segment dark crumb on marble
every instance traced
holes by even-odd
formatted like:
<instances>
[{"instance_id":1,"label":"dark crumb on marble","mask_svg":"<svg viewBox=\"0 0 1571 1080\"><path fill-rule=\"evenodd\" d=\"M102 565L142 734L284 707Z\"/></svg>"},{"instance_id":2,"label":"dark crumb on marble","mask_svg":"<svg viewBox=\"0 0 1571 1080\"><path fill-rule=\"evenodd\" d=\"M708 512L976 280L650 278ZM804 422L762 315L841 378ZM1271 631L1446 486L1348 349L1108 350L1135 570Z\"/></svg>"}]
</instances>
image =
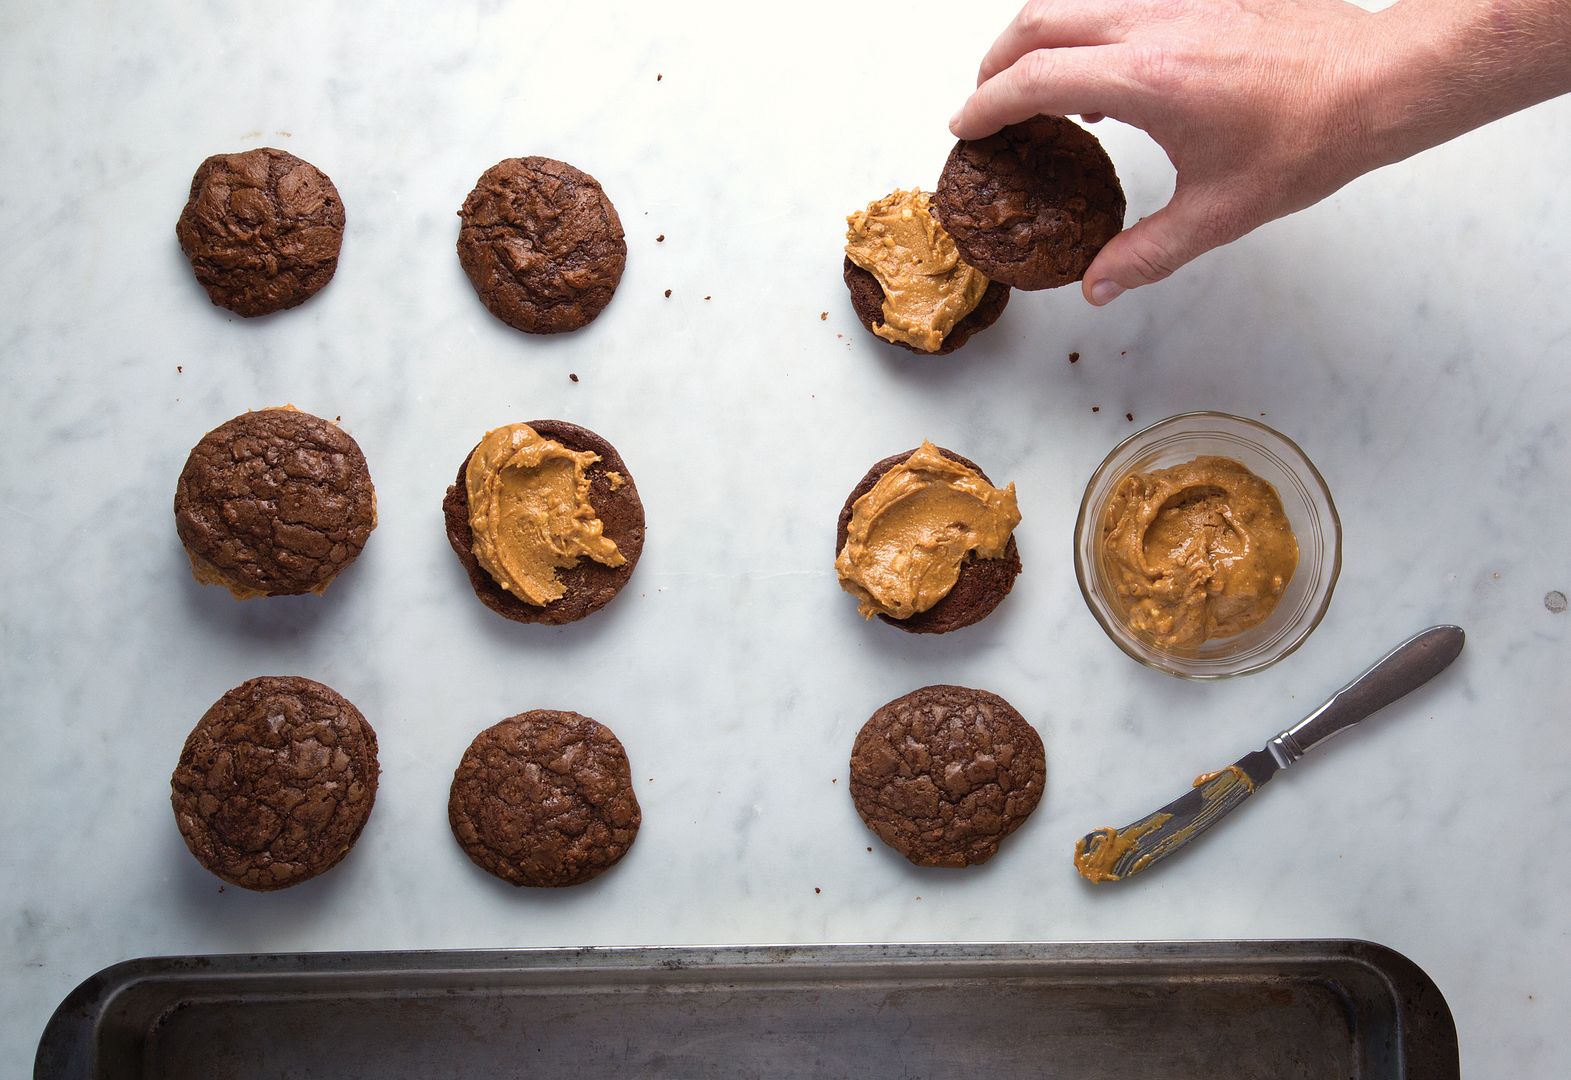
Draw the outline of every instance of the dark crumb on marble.
<instances>
[{"instance_id":1,"label":"dark crumb on marble","mask_svg":"<svg viewBox=\"0 0 1571 1080\"><path fill-rule=\"evenodd\" d=\"M1127 355L1127 351L1121 351L1119 356L1125 356Z\"/></svg>"},{"instance_id":2,"label":"dark crumb on marble","mask_svg":"<svg viewBox=\"0 0 1571 1080\"><path fill-rule=\"evenodd\" d=\"M672 294L672 290L668 288L668 289L664 290L664 295L666 298L670 298Z\"/></svg>"},{"instance_id":3,"label":"dark crumb on marble","mask_svg":"<svg viewBox=\"0 0 1571 1080\"><path fill-rule=\"evenodd\" d=\"M710 301L712 297L710 295L706 295L702 298L706 301Z\"/></svg>"},{"instance_id":4,"label":"dark crumb on marble","mask_svg":"<svg viewBox=\"0 0 1571 1080\"><path fill-rule=\"evenodd\" d=\"M866 848L866 852L871 853L874 849L870 846Z\"/></svg>"},{"instance_id":5,"label":"dark crumb on marble","mask_svg":"<svg viewBox=\"0 0 1571 1080\"><path fill-rule=\"evenodd\" d=\"M915 899L917 901L921 901L923 898L920 896L916 896Z\"/></svg>"},{"instance_id":6,"label":"dark crumb on marble","mask_svg":"<svg viewBox=\"0 0 1571 1080\"><path fill-rule=\"evenodd\" d=\"M656 236L656 243L663 243L665 239L665 235L663 233Z\"/></svg>"},{"instance_id":7,"label":"dark crumb on marble","mask_svg":"<svg viewBox=\"0 0 1571 1080\"><path fill-rule=\"evenodd\" d=\"M815 894L821 894L822 890L821 887L815 887L814 890Z\"/></svg>"},{"instance_id":8,"label":"dark crumb on marble","mask_svg":"<svg viewBox=\"0 0 1571 1080\"><path fill-rule=\"evenodd\" d=\"M177 365L177 374L183 374L183 365Z\"/></svg>"},{"instance_id":9,"label":"dark crumb on marble","mask_svg":"<svg viewBox=\"0 0 1571 1080\"><path fill-rule=\"evenodd\" d=\"M570 373L569 376L570 381L574 383L579 383L579 376L575 373Z\"/></svg>"},{"instance_id":10,"label":"dark crumb on marble","mask_svg":"<svg viewBox=\"0 0 1571 1080\"><path fill-rule=\"evenodd\" d=\"M836 335L837 339L839 339L843 338L843 334L841 333L837 333Z\"/></svg>"},{"instance_id":11,"label":"dark crumb on marble","mask_svg":"<svg viewBox=\"0 0 1571 1080\"><path fill-rule=\"evenodd\" d=\"M1080 358L1080 352L1070 352L1068 355L1068 360L1070 364L1074 364L1078 362Z\"/></svg>"},{"instance_id":12,"label":"dark crumb on marble","mask_svg":"<svg viewBox=\"0 0 1571 1080\"><path fill-rule=\"evenodd\" d=\"M1092 406L1090 410L1094 413L1098 413L1100 410L1100 406Z\"/></svg>"},{"instance_id":13,"label":"dark crumb on marble","mask_svg":"<svg viewBox=\"0 0 1571 1080\"><path fill-rule=\"evenodd\" d=\"M838 778L832 778L832 783L838 783Z\"/></svg>"},{"instance_id":14,"label":"dark crumb on marble","mask_svg":"<svg viewBox=\"0 0 1571 1080\"><path fill-rule=\"evenodd\" d=\"M221 893L225 892L225 886L221 884L217 888L217 892Z\"/></svg>"},{"instance_id":15,"label":"dark crumb on marble","mask_svg":"<svg viewBox=\"0 0 1571 1080\"><path fill-rule=\"evenodd\" d=\"M657 73L657 82L662 81L663 79L663 73Z\"/></svg>"},{"instance_id":16,"label":"dark crumb on marble","mask_svg":"<svg viewBox=\"0 0 1571 1080\"><path fill-rule=\"evenodd\" d=\"M1132 412L1126 412L1126 420L1130 422L1134 422L1134 417Z\"/></svg>"},{"instance_id":17,"label":"dark crumb on marble","mask_svg":"<svg viewBox=\"0 0 1571 1080\"><path fill-rule=\"evenodd\" d=\"M341 414L335 416L335 421L334 419L335 424L337 423L341 423Z\"/></svg>"},{"instance_id":18,"label":"dark crumb on marble","mask_svg":"<svg viewBox=\"0 0 1571 1080\"><path fill-rule=\"evenodd\" d=\"M1553 614L1562 614L1567 611L1568 603L1566 594L1558 590L1552 590L1545 595L1544 604L1547 610Z\"/></svg>"},{"instance_id":19,"label":"dark crumb on marble","mask_svg":"<svg viewBox=\"0 0 1571 1080\"><path fill-rule=\"evenodd\" d=\"M828 315L828 311L822 311L819 317L821 321L827 321Z\"/></svg>"}]
</instances>

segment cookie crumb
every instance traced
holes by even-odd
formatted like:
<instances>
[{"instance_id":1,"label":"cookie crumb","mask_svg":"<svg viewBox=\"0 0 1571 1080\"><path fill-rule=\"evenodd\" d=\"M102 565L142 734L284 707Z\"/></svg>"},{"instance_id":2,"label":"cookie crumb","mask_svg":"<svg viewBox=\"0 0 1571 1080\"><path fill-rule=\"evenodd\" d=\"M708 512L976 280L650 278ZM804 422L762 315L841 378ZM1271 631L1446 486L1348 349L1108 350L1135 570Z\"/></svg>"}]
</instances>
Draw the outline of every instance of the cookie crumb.
<instances>
[{"instance_id":1,"label":"cookie crumb","mask_svg":"<svg viewBox=\"0 0 1571 1080\"><path fill-rule=\"evenodd\" d=\"M702 298L706 301L712 300L710 295L706 295Z\"/></svg>"},{"instance_id":2,"label":"cookie crumb","mask_svg":"<svg viewBox=\"0 0 1571 1080\"><path fill-rule=\"evenodd\" d=\"M870 845L866 849L867 852L870 853L874 850L873 849Z\"/></svg>"},{"instance_id":3,"label":"cookie crumb","mask_svg":"<svg viewBox=\"0 0 1571 1080\"><path fill-rule=\"evenodd\" d=\"M663 233L656 236L656 243L663 243L665 239L665 235Z\"/></svg>"},{"instance_id":4,"label":"cookie crumb","mask_svg":"<svg viewBox=\"0 0 1571 1080\"><path fill-rule=\"evenodd\" d=\"M183 374L183 365L177 365L177 374Z\"/></svg>"},{"instance_id":5,"label":"cookie crumb","mask_svg":"<svg viewBox=\"0 0 1571 1080\"><path fill-rule=\"evenodd\" d=\"M1100 411L1100 407L1095 405L1090 408L1093 413L1097 413Z\"/></svg>"},{"instance_id":6,"label":"cookie crumb","mask_svg":"<svg viewBox=\"0 0 1571 1080\"><path fill-rule=\"evenodd\" d=\"M670 298L672 294L672 290L668 288L668 289L664 290L664 295L666 298Z\"/></svg>"},{"instance_id":7,"label":"cookie crumb","mask_svg":"<svg viewBox=\"0 0 1571 1080\"><path fill-rule=\"evenodd\" d=\"M335 424L340 423L342 418L341 414L335 416L334 422Z\"/></svg>"},{"instance_id":8,"label":"cookie crumb","mask_svg":"<svg viewBox=\"0 0 1571 1080\"><path fill-rule=\"evenodd\" d=\"M828 311L822 311L819 317L821 321L827 321L828 315Z\"/></svg>"},{"instance_id":9,"label":"cookie crumb","mask_svg":"<svg viewBox=\"0 0 1571 1080\"><path fill-rule=\"evenodd\" d=\"M579 376L575 373L570 373L569 376L571 382L575 383L579 383Z\"/></svg>"},{"instance_id":10,"label":"cookie crumb","mask_svg":"<svg viewBox=\"0 0 1571 1080\"><path fill-rule=\"evenodd\" d=\"M663 80L663 73L657 73L657 83Z\"/></svg>"},{"instance_id":11,"label":"cookie crumb","mask_svg":"<svg viewBox=\"0 0 1571 1080\"><path fill-rule=\"evenodd\" d=\"M217 889L218 892L221 893L225 892L225 885L220 884Z\"/></svg>"},{"instance_id":12,"label":"cookie crumb","mask_svg":"<svg viewBox=\"0 0 1571 1080\"><path fill-rule=\"evenodd\" d=\"M1070 364L1077 364L1080 358L1080 353L1071 351L1068 355L1068 360Z\"/></svg>"},{"instance_id":13,"label":"cookie crumb","mask_svg":"<svg viewBox=\"0 0 1571 1080\"><path fill-rule=\"evenodd\" d=\"M1127 355L1127 351L1121 351L1119 356L1125 356Z\"/></svg>"},{"instance_id":14,"label":"cookie crumb","mask_svg":"<svg viewBox=\"0 0 1571 1080\"><path fill-rule=\"evenodd\" d=\"M1132 412L1126 412L1126 420L1133 423L1134 417Z\"/></svg>"},{"instance_id":15,"label":"cookie crumb","mask_svg":"<svg viewBox=\"0 0 1571 1080\"><path fill-rule=\"evenodd\" d=\"M1544 599L1544 604L1547 610L1553 614L1562 614L1566 612L1568 603L1566 594L1558 590L1554 590L1547 593Z\"/></svg>"},{"instance_id":16,"label":"cookie crumb","mask_svg":"<svg viewBox=\"0 0 1571 1080\"><path fill-rule=\"evenodd\" d=\"M822 890L820 887L815 887L814 890L815 894L821 894Z\"/></svg>"}]
</instances>

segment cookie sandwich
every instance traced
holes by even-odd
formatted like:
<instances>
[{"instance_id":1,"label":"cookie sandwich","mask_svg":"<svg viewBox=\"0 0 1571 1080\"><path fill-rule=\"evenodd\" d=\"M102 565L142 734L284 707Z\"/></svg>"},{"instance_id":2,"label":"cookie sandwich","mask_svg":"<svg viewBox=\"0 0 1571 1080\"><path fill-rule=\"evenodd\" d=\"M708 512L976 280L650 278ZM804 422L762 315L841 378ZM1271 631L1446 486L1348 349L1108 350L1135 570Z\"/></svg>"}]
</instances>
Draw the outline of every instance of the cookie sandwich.
<instances>
[{"instance_id":1,"label":"cookie sandwich","mask_svg":"<svg viewBox=\"0 0 1571 1080\"><path fill-rule=\"evenodd\" d=\"M488 432L464 460L442 503L447 536L481 602L498 614L517 622L559 624L577 621L605 605L626 585L641 554L645 533L644 509L629 470L613 446L594 432L564 421L541 420L507 425Z\"/></svg>"},{"instance_id":2,"label":"cookie sandwich","mask_svg":"<svg viewBox=\"0 0 1571 1080\"><path fill-rule=\"evenodd\" d=\"M838 518L836 570L842 588L856 598L859 612L913 633L944 633L970 625L989 615L1007 595L1022 567L1013 531L1021 520L1013 484L997 489L974 462L926 441L917 449L883 459L869 470L846 500Z\"/></svg>"}]
</instances>

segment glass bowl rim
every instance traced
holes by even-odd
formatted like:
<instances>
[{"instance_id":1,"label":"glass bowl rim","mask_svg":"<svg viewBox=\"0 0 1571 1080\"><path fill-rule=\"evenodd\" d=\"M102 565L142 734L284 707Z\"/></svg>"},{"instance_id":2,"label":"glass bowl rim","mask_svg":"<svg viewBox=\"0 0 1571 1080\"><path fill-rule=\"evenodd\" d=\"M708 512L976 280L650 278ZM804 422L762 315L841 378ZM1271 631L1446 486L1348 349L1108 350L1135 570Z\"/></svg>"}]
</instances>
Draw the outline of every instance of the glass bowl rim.
<instances>
[{"instance_id":1,"label":"glass bowl rim","mask_svg":"<svg viewBox=\"0 0 1571 1080\"><path fill-rule=\"evenodd\" d=\"M1340 576L1342 527L1339 512L1323 475L1295 440L1258 420L1216 410L1191 410L1160 419L1121 439L1106 455L1085 484L1074 528L1074 564L1077 583L1088 610L1110 640L1125 654L1147 667L1169 675L1195 681L1212 681L1255 673L1273 665L1298 650L1324 618ZM1159 429L1201 419L1218 419L1238 423L1281 443L1304 468L1313 485L1309 489L1322 495L1330 526L1327 535L1331 556L1323 597L1311 619L1276 653L1235 671L1199 672L1185 669L1167 661L1168 655L1155 646L1148 646L1156 656L1143 655L1132 647L1125 627L1111 625L1094 595L1082 550L1092 494L1120 454L1137 442L1146 441Z\"/></svg>"}]
</instances>

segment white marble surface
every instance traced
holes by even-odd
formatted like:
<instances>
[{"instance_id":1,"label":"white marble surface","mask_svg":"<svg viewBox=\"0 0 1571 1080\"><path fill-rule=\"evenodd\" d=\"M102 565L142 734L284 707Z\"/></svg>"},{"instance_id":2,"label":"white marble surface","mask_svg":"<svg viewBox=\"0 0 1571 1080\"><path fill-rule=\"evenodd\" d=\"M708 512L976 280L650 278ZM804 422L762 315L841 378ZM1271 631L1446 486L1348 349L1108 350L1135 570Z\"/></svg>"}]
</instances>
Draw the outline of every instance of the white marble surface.
<instances>
[{"instance_id":1,"label":"white marble surface","mask_svg":"<svg viewBox=\"0 0 1571 1080\"><path fill-rule=\"evenodd\" d=\"M0 1073L23 1076L54 1003L94 970L131 955L192 952L675 943L1350 936L1391 944L1428 969L1454 1008L1469 1078L1570 1076L1571 616L1545 609L1550 590L1571 591L1571 194L1571 100L1542 106L1380 174L1098 312L1071 290L1015 297L999 324L950 360L917 360L855 326L838 272L843 214L895 186L932 182L950 143L944 125L1014 0L960 22L954 4L912 2L908 21L845 3L447 6L33 3L0 10L0 582L0 929ZM1330 482L1345 522L1345 568L1327 619L1301 652L1270 671L1223 685L1191 685L1138 668L1103 637L1078 597L1069 539L1082 484L1109 448L1137 425L1195 407L1260 416L1304 445ZM169 812L167 778L186 733L211 700L248 676L289 671L323 679L357 702L381 735L382 792L358 848L333 873L280 895L220 888L185 852ZM460 458L487 427L545 415L583 422L617 443L644 494L650 542L628 592L588 622L557 630L506 624L476 603L442 535L439 500ZM196 438L240 410L285 402L343 421L368 454L382 517L365 554L325 597L239 604L190 580L169 513L175 477ZM880 702L937 680L985 686L1009 697L1042 731L1051 764L1042 808L989 866L961 873L912 869L866 833L843 790L852 735ZM1019 485L1025 575L996 616L962 634L928 640L861 623L831 574L834 515L867 464L927 435ZM513 891L469 865L444 819L450 770L474 732L505 715L544 704L581 710L613 726L629 749L646 818L635 849L612 874L575 891ZM456 264L454 212L479 173L498 158L530 152L564 157L600 177L626 221L630 256L617 299L590 329L555 341L520 336L486 314ZM1195 774L1256 746L1409 632L1439 620L1464 624L1470 643L1455 670L1293 772L1205 845L1131 887L1091 889L1069 867L1073 838L1166 802ZM209 306L172 236L192 170L206 154L262 144L289 148L335 178L350 218L337 278L304 308L248 323ZM1172 181L1164 157L1139 131L1101 126L1137 214L1159 207Z\"/></svg>"}]
</instances>

